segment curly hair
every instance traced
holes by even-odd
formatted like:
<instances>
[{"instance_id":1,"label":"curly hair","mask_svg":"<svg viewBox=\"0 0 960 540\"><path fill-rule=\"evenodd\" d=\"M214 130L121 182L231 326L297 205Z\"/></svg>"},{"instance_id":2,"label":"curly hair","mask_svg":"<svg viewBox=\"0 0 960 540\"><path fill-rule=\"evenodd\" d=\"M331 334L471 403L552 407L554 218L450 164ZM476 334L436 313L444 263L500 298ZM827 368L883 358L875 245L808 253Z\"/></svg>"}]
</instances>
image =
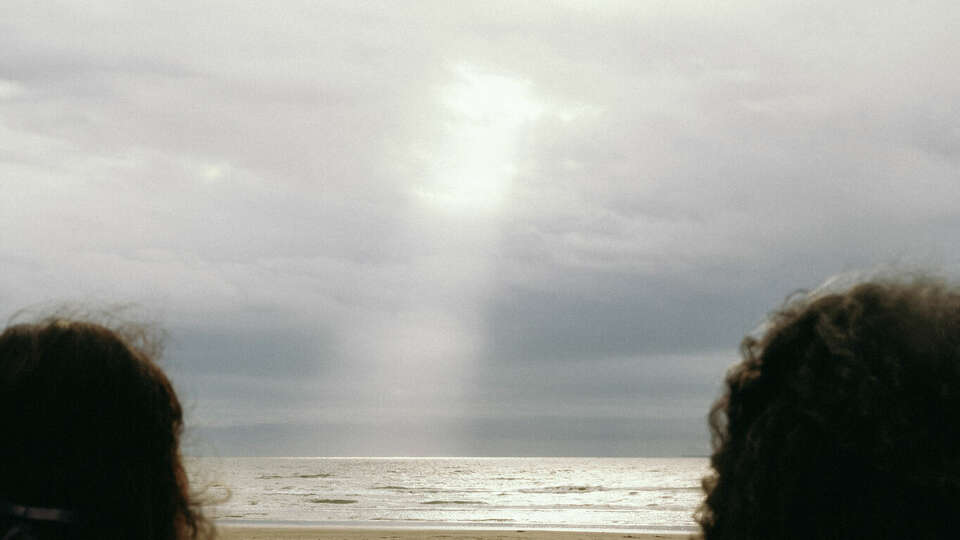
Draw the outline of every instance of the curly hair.
<instances>
[{"instance_id":1,"label":"curly hair","mask_svg":"<svg viewBox=\"0 0 960 540\"><path fill-rule=\"evenodd\" d=\"M183 409L169 380L155 362L149 349L137 344L144 332L129 337L92 322L53 318L39 323L11 325L0 336L0 452L0 534L28 530L32 538L182 540L212 536L212 529L191 497L178 443L183 429ZM77 519L23 518L30 513L73 516Z\"/></svg>"},{"instance_id":2,"label":"curly hair","mask_svg":"<svg viewBox=\"0 0 960 540\"><path fill-rule=\"evenodd\" d=\"M955 538L960 528L960 370L960 290L932 278L867 282L843 292L811 295L788 302L784 308L770 316L762 338L746 337L741 344L742 361L727 373L724 394L713 406L709 417L714 451L711 457L712 474L703 480L706 497L697 515L705 540L738 540Z\"/></svg>"}]
</instances>

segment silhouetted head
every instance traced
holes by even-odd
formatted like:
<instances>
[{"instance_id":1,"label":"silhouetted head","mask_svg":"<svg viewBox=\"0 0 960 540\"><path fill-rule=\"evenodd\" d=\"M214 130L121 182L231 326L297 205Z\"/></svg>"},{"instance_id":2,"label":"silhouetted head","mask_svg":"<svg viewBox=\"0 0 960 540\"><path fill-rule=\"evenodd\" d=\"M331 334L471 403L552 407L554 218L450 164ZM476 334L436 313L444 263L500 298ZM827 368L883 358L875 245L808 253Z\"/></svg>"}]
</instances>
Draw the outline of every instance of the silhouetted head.
<instances>
[{"instance_id":1,"label":"silhouetted head","mask_svg":"<svg viewBox=\"0 0 960 540\"><path fill-rule=\"evenodd\" d=\"M842 293L816 294L788 303L784 309L772 315L762 338L746 337L741 346L743 360L727 374L725 395L715 403L711 412L714 452L711 460L715 475L704 480L707 497L698 515L706 540L955 538L960 528L960 365L960 291L930 278L917 280L864 283Z\"/></svg>"},{"instance_id":2,"label":"silhouetted head","mask_svg":"<svg viewBox=\"0 0 960 540\"><path fill-rule=\"evenodd\" d=\"M54 318L37 324L21 324L7 328L0 337L0 538L16 529L32 530L35 538L178 540L198 537L207 525L189 498L187 480L179 451L179 439L182 429L182 409L171 383L136 337L126 338L99 324Z\"/></svg>"}]
</instances>

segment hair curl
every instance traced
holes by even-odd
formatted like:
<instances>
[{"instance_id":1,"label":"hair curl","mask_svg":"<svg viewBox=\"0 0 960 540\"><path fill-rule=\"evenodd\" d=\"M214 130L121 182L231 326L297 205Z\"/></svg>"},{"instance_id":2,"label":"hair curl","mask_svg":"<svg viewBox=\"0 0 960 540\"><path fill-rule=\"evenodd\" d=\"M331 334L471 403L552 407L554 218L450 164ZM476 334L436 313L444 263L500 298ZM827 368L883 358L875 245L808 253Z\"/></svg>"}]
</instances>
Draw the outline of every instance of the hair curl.
<instances>
[{"instance_id":1,"label":"hair curl","mask_svg":"<svg viewBox=\"0 0 960 540\"><path fill-rule=\"evenodd\" d=\"M188 481L178 446L183 427L182 407L169 380L153 360L160 350L152 345L143 326L128 325L117 332L91 322L54 317L38 323L11 325L0 336L0 497L6 504L65 509L79 516L78 524L25 523L13 516L0 516L0 530L28 527L36 538L178 540L212 537L213 531L189 493Z\"/></svg>"},{"instance_id":2,"label":"hair curl","mask_svg":"<svg viewBox=\"0 0 960 540\"><path fill-rule=\"evenodd\" d=\"M706 498L697 515L705 540L930 539L955 538L960 527L960 367L960 291L932 278L918 278L908 281L887 280L860 284L845 292L813 295L792 301L770 317L763 338L746 337L741 345L742 361L727 373L725 394L713 405L710 416L713 474L703 480Z\"/></svg>"}]
</instances>

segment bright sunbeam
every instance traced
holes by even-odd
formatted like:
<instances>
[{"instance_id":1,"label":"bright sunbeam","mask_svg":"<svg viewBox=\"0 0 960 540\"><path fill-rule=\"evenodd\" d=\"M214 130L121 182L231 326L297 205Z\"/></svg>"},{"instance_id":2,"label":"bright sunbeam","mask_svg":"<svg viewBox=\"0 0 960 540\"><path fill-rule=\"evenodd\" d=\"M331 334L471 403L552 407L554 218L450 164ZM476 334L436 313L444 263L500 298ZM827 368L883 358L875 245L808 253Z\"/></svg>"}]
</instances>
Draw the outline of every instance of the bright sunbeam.
<instances>
[{"instance_id":1,"label":"bright sunbeam","mask_svg":"<svg viewBox=\"0 0 960 540\"><path fill-rule=\"evenodd\" d=\"M522 129L543 113L545 106L531 95L530 82L500 75L483 72L468 66L460 66L454 70L456 80L442 89L440 102L448 119L445 126L446 139L440 146L438 157L432 160L430 175L416 191L420 197L438 209L455 212L490 212L498 210L507 199L511 182L516 173L516 161Z\"/></svg>"}]
</instances>

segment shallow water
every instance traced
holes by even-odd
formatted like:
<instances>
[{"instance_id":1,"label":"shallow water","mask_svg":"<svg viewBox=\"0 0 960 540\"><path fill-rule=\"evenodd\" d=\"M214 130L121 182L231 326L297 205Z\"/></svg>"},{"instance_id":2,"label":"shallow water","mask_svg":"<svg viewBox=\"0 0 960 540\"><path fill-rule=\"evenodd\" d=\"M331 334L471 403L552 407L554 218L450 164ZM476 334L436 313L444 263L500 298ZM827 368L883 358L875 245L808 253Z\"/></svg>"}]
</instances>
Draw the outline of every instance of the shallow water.
<instances>
[{"instance_id":1,"label":"shallow water","mask_svg":"<svg viewBox=\"0 0 960 540\"><path fill-rule=\"evenodd\" d=\"M709 465L704 458L191 458L188 463L194 486L209 486L208 496L228 499L210 508L209 513L221 522L242 523L257 522L360 526L562 528L591 530L692 531L696 527L691 515L702 499L700 480Z\"/></svg>"}]
</instances>

